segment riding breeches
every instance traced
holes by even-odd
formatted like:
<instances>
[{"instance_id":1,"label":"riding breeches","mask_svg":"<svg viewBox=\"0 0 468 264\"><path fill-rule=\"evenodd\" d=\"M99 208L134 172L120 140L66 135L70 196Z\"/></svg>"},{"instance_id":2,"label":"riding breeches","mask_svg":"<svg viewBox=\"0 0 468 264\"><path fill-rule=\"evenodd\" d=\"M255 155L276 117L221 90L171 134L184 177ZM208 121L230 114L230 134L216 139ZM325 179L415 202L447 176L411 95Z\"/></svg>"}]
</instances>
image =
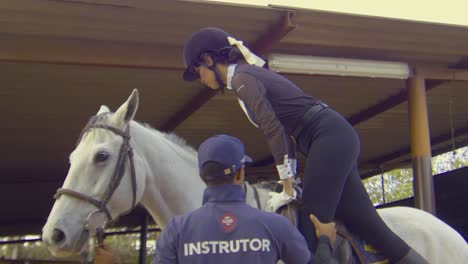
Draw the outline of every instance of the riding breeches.
<instances>
[{"instance_id":1,"label":"riding breeches","mask_svg":"<svg viewBox=\"0 0 468 264\"><path fill-rule=\"evenodd\" d=\"M409 246L389 229L377 213L361 181L358 171L357 165L360 148L359 138L351 125L339 114L332 109L328 108L319 112L305 125L301 134L297 139L298 147L306 157L305 169L303 183L303 206L300 219L300 229L307 241L311 252L315 252L317 241L313 224L308 220L308 214L313 213L322 222L330 222L339 219L354 233L385 254L391 262L395 262L402 258L409 250Z\"/></svg>"}]
</instances>

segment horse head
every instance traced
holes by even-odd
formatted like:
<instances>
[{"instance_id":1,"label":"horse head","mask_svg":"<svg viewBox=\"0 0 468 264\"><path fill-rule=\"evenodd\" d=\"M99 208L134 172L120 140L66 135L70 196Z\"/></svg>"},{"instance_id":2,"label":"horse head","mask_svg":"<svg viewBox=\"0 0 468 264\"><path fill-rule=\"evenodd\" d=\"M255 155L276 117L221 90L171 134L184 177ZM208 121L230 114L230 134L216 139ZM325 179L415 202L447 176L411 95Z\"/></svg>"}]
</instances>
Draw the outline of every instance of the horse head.
<instances>
[{"instance_id":1,"label":"horse head","mask_svg":"<svg viewBox=\"0 0 468 264\"><path fill-rule=\"evenodd\" d=\"M56 200L51 211L43 230L42 237L52 254L58 257L64 257L84 251L90 237L96 234L96 230L102 230L106 224L132 209L141 199L145 185L144 172L145 166L144 162L138 153L133 153L130 127L138 107L138 93L135 89L126 102L121 105L114 114L105 106L101 106L96 116L92 117L89 122L83 130L76 146L69 157L70 167L62 188L58 189L54 197Z\"/></svg>"}]
</instances>

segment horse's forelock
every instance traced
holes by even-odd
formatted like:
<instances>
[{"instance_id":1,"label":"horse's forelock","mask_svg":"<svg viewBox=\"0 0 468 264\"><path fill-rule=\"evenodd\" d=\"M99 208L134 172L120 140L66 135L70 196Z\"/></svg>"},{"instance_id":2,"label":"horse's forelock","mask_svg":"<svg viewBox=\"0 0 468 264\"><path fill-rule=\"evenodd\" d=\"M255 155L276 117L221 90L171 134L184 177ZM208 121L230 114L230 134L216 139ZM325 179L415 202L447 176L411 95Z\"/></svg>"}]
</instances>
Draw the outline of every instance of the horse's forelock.
<instances>
[{"instance_id":1,"label":"horse's forelock","mask_svg":"<svg viewBox=\"0 0 468 264\"><path fill-rule=\"evenodd\" d=\"M94 116L91 118L94 118L94 123L92 124L108 124L113 113L109 112L105 112L107 113L102 113Z\"/></svg>"},{"instance_id":2,"label":"horse's forelock","mask_svg":"<svg viewBox=\"0 0 468 264\"><path fill-rule=\"evenodd\" d=\"M104 113L103 113L96 115L90 117L87 123L82 130L78 139L76 143L76 147L80 143L83 137L90 131L89 128L91 126L97 124L108 124L108 120L110 120L110 117L112 113L108 112Z\"/></svg>"}]
</instances>

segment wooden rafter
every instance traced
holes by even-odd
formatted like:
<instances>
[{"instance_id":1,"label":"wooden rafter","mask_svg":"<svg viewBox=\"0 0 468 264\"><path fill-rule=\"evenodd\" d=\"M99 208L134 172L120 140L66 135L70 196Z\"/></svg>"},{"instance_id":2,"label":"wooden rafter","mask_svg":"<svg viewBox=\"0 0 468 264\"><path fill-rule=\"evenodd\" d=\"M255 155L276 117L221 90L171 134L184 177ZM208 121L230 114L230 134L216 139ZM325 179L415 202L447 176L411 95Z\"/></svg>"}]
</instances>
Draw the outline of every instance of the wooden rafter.
<instances>
[{"instance_id":1,"label":"wooden rafter","mask_svg":"<svg viewBox=\"0 0 468 264\"><path fill-rule=\"evenodd\" d=\"M468 70L457 69L443 68L417 68L416 71L421 76L425 79L428 80L433 80L454 81L468 81Z\"/></svg>"}]
</instances>

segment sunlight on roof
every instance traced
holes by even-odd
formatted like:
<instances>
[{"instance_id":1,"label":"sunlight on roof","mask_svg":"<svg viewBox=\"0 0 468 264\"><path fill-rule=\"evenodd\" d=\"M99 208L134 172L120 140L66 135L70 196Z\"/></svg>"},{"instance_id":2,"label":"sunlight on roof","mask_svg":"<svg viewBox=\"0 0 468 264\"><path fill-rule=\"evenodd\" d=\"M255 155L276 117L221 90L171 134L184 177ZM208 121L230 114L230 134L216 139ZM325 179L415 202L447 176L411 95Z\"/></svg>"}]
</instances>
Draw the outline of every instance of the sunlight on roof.
<instances>
[{"instance_id":1,"label":"sunlight on roof","mask_svg":"<svg viewBox=\"0 0 468 264\"><path fill-rule=\"evenodd\" d=\"M272 5L286 6L300 8L354 14L411 20L450 24L468 26L468 16L465 14L468 7L468 2L454 0L438 1L416 0L411 1L401 0L386 1L364 0L343 1L341 0L297 0L293 1L279 0L209 0L206 2L222 2L239 4L263 6Z\"/></svg>"}]
</instances>

